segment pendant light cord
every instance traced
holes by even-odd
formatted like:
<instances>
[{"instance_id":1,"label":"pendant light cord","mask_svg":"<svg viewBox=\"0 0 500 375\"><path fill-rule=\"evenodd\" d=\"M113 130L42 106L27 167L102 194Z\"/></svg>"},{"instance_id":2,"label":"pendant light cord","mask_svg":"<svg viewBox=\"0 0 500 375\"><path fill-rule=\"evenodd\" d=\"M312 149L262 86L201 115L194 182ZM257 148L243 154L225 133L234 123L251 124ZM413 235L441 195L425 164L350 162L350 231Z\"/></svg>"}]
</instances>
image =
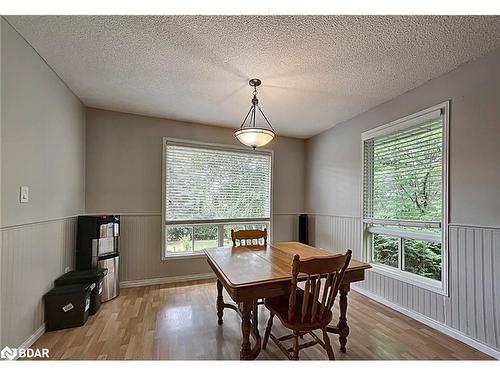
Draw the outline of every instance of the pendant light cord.
<instances>
[{"instance_id":1,"label":"pendant light cord","mask_svg":"<svg viewBox=\"0 0 500 375\"><path fill-rule=\"evenodd\" d=\"M244 126L249 116L250 116L249 124L250 123L255 129L256 125L256 109L258 108L259 111L272 131L275 132L275 130L269 121L261 108L258 103L259 103L257 96L258 92L257 91L256 85L253 85L254 88L253 93L252 104L243 121L240 127L241 130Z\"/></svg>"}]
</instances>

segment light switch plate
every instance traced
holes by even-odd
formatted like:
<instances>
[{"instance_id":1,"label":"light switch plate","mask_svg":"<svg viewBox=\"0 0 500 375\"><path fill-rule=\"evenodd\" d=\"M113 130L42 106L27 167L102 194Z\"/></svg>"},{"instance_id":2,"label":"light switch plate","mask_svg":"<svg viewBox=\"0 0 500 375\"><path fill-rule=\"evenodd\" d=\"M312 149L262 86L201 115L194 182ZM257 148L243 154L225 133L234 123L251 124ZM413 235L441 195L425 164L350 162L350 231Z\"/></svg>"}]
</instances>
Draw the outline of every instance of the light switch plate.
<instances>
[{"instance_id":1,"label":"light switch plate","mask_svg":"<svg viewBox=\"0 0 500 375\"><path fill-rule=\"evenodd\" d=\"M27 186L21 186L20 189L20 201L21 203L25 203L29 202L29 187Z\"/></svg>"}]
</instances>

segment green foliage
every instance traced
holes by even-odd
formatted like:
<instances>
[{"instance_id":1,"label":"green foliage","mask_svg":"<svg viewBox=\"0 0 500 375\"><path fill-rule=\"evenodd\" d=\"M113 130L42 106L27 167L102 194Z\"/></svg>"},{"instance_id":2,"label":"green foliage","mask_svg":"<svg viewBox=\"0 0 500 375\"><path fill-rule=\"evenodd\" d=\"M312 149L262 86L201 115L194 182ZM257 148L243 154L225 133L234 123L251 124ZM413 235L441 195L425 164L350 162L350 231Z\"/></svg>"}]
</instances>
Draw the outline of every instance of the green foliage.
<instances>
[{"instance_id":1,"label":"green foliage","mask_svg":"<svg viewBox=\"0 0 500 375\"><path fill-rule=\"evenodd\" d=\"M192 250L191 249L192 241L190 236L182 236L180 240L182 248L186 251Z\"/></svg>"},{"instance_id":2,"label":"green foliage","mask_svg":"<svg viewBox=\"0 0 500 375\"><path fill-rule=\"evenodd\" d=\"M432 221L441 221L442 144L441 146L442 132L441 121L421 127L420 131L413 130L414 134L408 135L404 133L388 141L375 141L372 147L373 157L373 217L380 219L398 219Z\"/></svg>"},{"instance_id":3,"label":"green foliage","mask_svg":"<svg viewBox=\"0 0 500 375\"><path fill-rule=\"evenodd\" d=\"M204 249L204 248L217 246L218 242L218 225L187 225L185 226L167 226L167 247L168 251L187 251ZM235 230L252 229L258 229L263 230L266 226L266 224L229 224L224 226L224 244L230 244L231 236L231 229ZM193 243L193 230L194 232L194 249L192 249Z\"/></svg>"},{"instance_id":4,"label":"green foliage","mask_svg":"<svg viewBox=\"0 0 500 375\"><path fill-rule=\"evenodd\" d=\"M437 242L409 239L403 239L404 253L404 270L419 275L437 280L441 280L441 244ZM374 234L374 261L393 267L398 267L398 238L378 234Z\"/></svg>"},{"instance_id":5,"label":"green foliage","mask_svg":"<svg viewBox=\"0 0 500 375\"><path fill-rule=\"evenodd\" d=\"M437 280L441 280L441 243L419 240L411 240L407 239L404 241L405 253L405 270L416 274Z\"/></svg>"},{"instance_id":6,"label":"green foliage","mask_svg":"<svg viewBox=\"0 0 500 375\"><path fill-rule=\"evenodd\" d=\"M377 219L386 219L424 221L442 221L442 123L440 119L431 121L415 128L408 129L387 137L365 142L365 159L373 162L373 170L365 173L365 181L372 186L364 187L370 196L368 200L367 215ZM437 280L441 280L441 244L437 242L409 239L403 240L404 270L410 272ZM394 267L398 267L398 238L377 234L373 234L373 255L374 261ZM440 230L431 230L427 228L398 227L399 230L435 232Z\"/></svg>"},{"instance_id":7,"label":"green foliage","mask_svg":"<svg viewBox=\"0 0 500 375\"><path fill-rule=\"evenodd\" d=\"M218 236L217 231L217 227L215 226L195 226L194 229L194 235L195 241L198 240L216 240Z\"/></svg>"},{"instance_id":8,"label":"green foliage","mask_svg":"<svg viewBox=\"0 0 500 375\"><path fill-rule=\"evenodd\" d=\"M392 237L376 234L375 233L373 238L374 242L374 260L379 263L380 263L394 267L398 267L398 239Z\"/></svg>"},{"instance_id":9,"label":"green foliage","mask_svg":"<svg viewBox=\"0 0 500 375\"><path fill-rule=\"evenodd\" d=\"M194 229L194 234L195 240L217 240L217 226L196 226ZM187 227L173 226L169 226L167 230L168 230L168 240L173 241L180 241L183 237L187 237L191 240L192 232L191 226Z\"/></svg>"},{"instance_id":10,"label":"green foliage","mask_svg":"<svg viewBox=\"0 0 500 375\"><path fill-rule=\"evenodd\" d=\"M184 237L188 237L189 239L192 235L192 231L190 227L175 227L171 226L173 227L168 227L167 232L167 240L170 241L180 241Z\"/></svg>"}]
</instances>

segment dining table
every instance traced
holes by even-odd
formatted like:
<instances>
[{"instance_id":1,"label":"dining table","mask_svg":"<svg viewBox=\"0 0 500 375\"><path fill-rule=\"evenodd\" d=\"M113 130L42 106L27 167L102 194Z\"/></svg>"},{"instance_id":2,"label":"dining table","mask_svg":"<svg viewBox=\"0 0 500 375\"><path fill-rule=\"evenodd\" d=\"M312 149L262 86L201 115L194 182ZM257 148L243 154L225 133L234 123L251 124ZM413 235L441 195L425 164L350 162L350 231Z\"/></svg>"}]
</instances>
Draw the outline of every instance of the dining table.
<instances>
[{"instance_id":1,"label":"dining table","mask_svg":"<svg viewBox=\"0 0 500 375\"><path fill-rule=\"evenodd\" d=\"M298 254L301 260L316 257L324 257L344 252L348 249L333 251L311 246L297 242L280 242L271 244L230 246L204 249L208 263L217 277L217 297L216 301L218 324L223 324L223 317L224 309L228 308L237 311L241 316L242 321L241 325L242 339L240 354L240 360L256 359L261 350L261 339L258 326L258 307L263 299L290 294L291 283L291 266L294 255ZM365 271L372 267L367 263L352 259L345 272L343 280L339 289L339 320L337 324L328 326L326 331L339 335L340 350L345 353L349 329L347 321L348 295L351 283L365 280ZM223 293L224 288L235 304L224 302ZM299 273L299 281L304 280L307 276ZM250 336L254 342L252 346Z\"/></svg>"}]
</instances>

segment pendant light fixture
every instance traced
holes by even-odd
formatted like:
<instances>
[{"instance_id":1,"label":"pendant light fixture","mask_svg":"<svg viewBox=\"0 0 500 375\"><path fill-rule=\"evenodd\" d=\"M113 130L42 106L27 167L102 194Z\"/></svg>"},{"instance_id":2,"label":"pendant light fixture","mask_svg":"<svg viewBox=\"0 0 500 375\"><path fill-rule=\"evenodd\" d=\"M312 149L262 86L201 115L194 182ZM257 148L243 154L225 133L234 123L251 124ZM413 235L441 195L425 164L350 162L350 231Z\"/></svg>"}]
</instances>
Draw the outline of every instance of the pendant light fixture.
<instances>
[{"instance_id":1,"label":"pendant light fixture","mask_svg":"<svg viewBox=\"0 0 500 375\"><path fill-rule=\"evenodd\" d=\"M252 104L239 129L234 132L234 136L242 143L254 149L265 145L272 141L276 134L275 133L274 129L263 112L260 106L257 97L257 86L261 85L261 80L256 78L249 80L250 86L254 87L253 93L253 97L251 101ZM256 126L256 122L257 110L258 110L268 125L267 127L262 127Z\"/></svg>"}]
</instances>

